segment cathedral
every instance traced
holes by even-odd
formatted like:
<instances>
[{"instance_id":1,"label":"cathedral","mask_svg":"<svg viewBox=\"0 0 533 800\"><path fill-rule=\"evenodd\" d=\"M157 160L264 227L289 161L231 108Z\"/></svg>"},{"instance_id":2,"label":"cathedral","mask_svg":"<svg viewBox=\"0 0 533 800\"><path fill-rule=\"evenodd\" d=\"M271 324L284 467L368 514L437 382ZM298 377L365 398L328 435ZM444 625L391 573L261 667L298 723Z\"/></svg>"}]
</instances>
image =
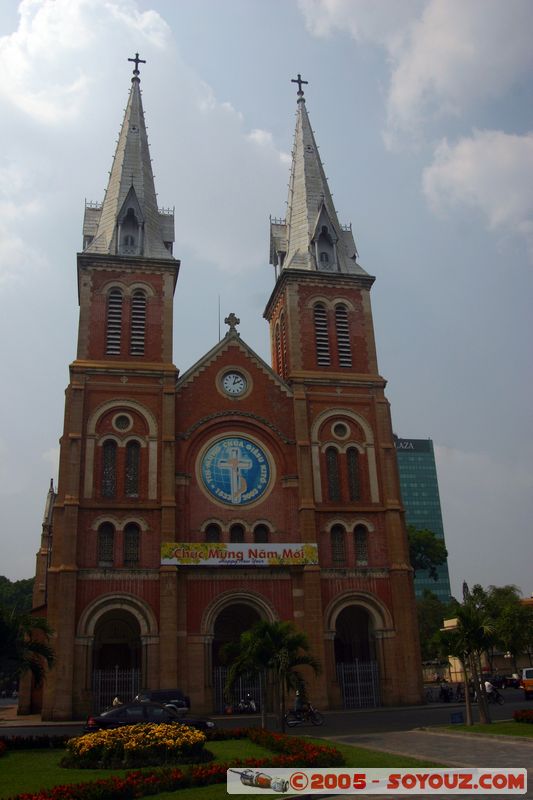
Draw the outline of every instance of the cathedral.
<instances>
[{"instance_id":1,"label":"cathedral","mask_svg":"<svg viewBox=\"0 0 533 800\"><path fill-rule=\"evenodd\" d=\"M270 329L271 363L266 363L243 339L235 313L226 318L227 333L199 361L182 372L173 363L173 308L180 263L174 254L174 218L172 210L158 208L140 88L139 59L136 54L128 101L103 203L86 203L82 250L77 256L79 315L78 342L66 395L58 485L49 490L37 560L33 613L46 616L52 628L56 662L41 688L22 681L19 713L41 712L45 720L69 720L102 709L115 694L128 701L142 689L181 689L195 712L222 712L226 669L221 648L260 620L289 620L307 635L312 655L323 665L319 676L308 676L308 693L320 708L358 708L421 702L421 671L415 602L389 406L377 363L370 298L374 278L360 266L351 226L340 225L309 120L301 76L297 77L297 112L286 218L270 220L270 261L275 271L275 285L263 312ZM254 678L240 690L257 691Z\"/></svg>"}]
</instances>

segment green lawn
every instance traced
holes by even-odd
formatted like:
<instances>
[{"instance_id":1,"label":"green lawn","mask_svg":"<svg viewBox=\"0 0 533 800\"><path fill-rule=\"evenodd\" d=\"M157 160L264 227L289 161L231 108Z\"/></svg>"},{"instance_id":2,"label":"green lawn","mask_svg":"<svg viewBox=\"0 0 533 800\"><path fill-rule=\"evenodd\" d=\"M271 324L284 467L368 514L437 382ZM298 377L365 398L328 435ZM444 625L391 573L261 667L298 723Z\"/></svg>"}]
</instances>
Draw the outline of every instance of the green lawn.
<instances>
[{"instance_id":1,"label":"green lawn","mask_svg":"<svg viewBox=\"0 0 533 800\"><path fill-rule=\"evenodd\" d=\"M450 725L445 727L447 729L463 733L480 733L488 736L501 735L533 738L533 724L520 722L507 721L501 722L494 722L488 725L475 724L471 726L461 725Z\"/></svg>"},{"instance_id":2,"label":"green lawn","mask_svg":"<svg viewBox=\"0 0 533 800\"><path fill-rule=\"evenodd\" d=\"M60 784L75 783L95 780L99 778L126 774L127 770L99 770L63 769L59 764L64 750L46 750L8 751L0 759L0 798L7 798L21 792L34 792ZM345 757L347 767L381 767L436 766L436 764L355 747L322 739L314 738L309 740L319 744L328 744L339 749ZM242 758L271 756L272 752L245 740L233 740L208 742L207 747L215 756L215 760L222 761ZM193 789L187 789L162 793L157 795L158 800L221 800L228 797L225 783Z\"/></svg>"}]
</instances>

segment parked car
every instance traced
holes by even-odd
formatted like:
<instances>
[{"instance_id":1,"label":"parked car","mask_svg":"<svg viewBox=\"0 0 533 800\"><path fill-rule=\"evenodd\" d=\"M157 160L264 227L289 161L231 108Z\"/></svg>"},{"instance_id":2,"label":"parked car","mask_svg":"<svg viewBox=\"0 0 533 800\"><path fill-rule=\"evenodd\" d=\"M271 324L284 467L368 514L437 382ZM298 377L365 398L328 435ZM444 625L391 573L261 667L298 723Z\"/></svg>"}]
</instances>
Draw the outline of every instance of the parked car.
<instances>
[{"instance_id":1,"label":"parked car","mask_svg":"<svg viewBox=\"0 0 533 800\"><path fill-rule=\"evenodd\" d=\"M533 697L533 667L532 667L522 669L520 684L524 691L524 695L526 700Z\"/></svg>"},{"instance_id":2,"label":"parked car","mask_svg":"<svg viewBox=\"0 0 533 800\"><path fill-rule=\"evenodd\" d=\"M97 715L89 716L84 728L84 732L92 732L103 729L107 729L142 723L160 723L181 724L189 726L205 732L215 727L215 723L207 718L185 713L177 713L174 709L149 701L135 701L131 703L115 706Z\"/></svg>"},{"instance_id":3,"label":"parked car","mask_svg":"<svg viewBox=\"0 0 533 800\"><path fill-rule=\"evenodd\" d=\"M140 692L135 699L142 701L150 701L164 705L172 706L178 711L184 709L189 710L191 705L189 697L183 693L182 689L162 689L152 690L148 689Z\"/></svg>"}]
</instances>

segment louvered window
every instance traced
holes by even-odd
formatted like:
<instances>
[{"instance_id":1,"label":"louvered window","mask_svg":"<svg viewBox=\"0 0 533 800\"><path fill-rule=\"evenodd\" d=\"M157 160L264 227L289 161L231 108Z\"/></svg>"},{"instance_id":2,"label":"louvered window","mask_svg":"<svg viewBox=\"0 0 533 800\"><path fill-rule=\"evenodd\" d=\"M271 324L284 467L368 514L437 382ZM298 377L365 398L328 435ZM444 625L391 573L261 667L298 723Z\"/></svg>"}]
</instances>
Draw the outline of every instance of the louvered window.
<instances>
[{"instance_id":1,"label":"louvered window","mask_svg":"<svg viewBox=\"0 0 533 800\"><path fill-rule=\"evenodd\" d=\"M355 544L356 563L361 564L368 564L368 534L366 528L362 525L357 525L354 532Z\"/></svg>"},{"instance_id":2,"label":"louvered window","mask_svg":"<svg viewBox=\"0 0 533 800\"><path fill-rule=\"evenodd\" d=\"M130 355L144 355L145 345L146 313L146 296L143 291L139 290L134 292L131 303L131 324Z\"/></svg>"},{"instance_id":3,"label":"louvered window","mask_svg":"<svg viewBox=\"0 0 533 800\"><path fill-rule=\"evenodd\" d=\"M335 525L331 530L331 550L332 562L334 566L345 566L346 559L345 548L345 532L341 525Z\"/></svg>"},{"instance_id":4,"label":"louvered window","mask_svg":"<svg viewBox=\"0 0 533 800\"><path fill-rule=\"evenodd\" d=\"M337 502L340 500L340 487L339 476L338 453L336 449L330 446L326 451L326 462L327 478L328 498L330 501Z\"/></svg>"},{"instance_id":5,"label":"louvered window","mask_svg":"<svg viewBox=\"0 0 533 800\"><path fill-rule=\"evenodd\" d=\"M120 289L113 289L108 293L107 304L106 337L106 354L120 354L121 346L122 312L123 297Z\"/></svg>"},{"instance_id":6,"label":"louvered window","mask_svg":"<svg viewBox=\"0 0 533 800\"><path fill-rule=\"evenodd\" d=\"M112 440L108 440L103 445L103 458L102 481L102 496L108 498L112 498L116 496L116 472L117 446L116 442Z\"/></svg>"},{"instance_id":7,"label":"louvered window","mask_svg":"<svg viewBox=\"0 0 533 800\"><path fill-rule=\"evenodd\" d=\"M221 536L221 531L220 526L214 523L211 523L206 527L205 532L205 540L208 542L220 542Z\"/></svg>"},{"instance_id":8,"label":"louvered window","mask_svg":"<svg viewBox=\"0 0 533 800\"><path fill-rule=\"evenodd\" d=\"M317 363L320 366L330 366L330 353L328 327L328 322L326 309L324 305L320 303L315 305L314 310L315 340L316 345Z\"/></svg>"},{"instance_id":9,"label":"louvered window","mask_svg":"<svg viewBox=\"0 0 533 800\"><path fill-rule=\"evenodd\" d=\"M254 543L268 543L269 539L269 531L268 527L264 524L257 524L254 529Z\"/></svg>"},{"instance_id":10,"label":"louvered window","mask_svg":"<svg viewBox=\"0 0 533 800\"><path fill-rule=\"evenodd\" d=\"M97 558L99 566L112 566L114 559L114 529L112 523L103 523L98 530L97 546L98 546Z\"/></svg>"},{"instance_id":11,"label":"louvered window","mask_svg":"<svg viewBox=\"0 0 533 800\"><path fill-rule=\"evenodd\" d=\"M359 453L357 449L352 447L348 449L347 454L348 483L349 489L349 497L351 501L356 501L360 499L361 492L360 487L359 460Z\"/></svg>"},{"instance_id":12,"label":"louvered window","mask_svg":"<svg viewBox=\"0 0 533 800\"><path fill-rule=\"evenodd\" d=\"M140 541L140 529L135 523L129 523L124 530L124 564L127 566L133 566L138 565L139 561Z\"/></svg>"},{"instance_id":13,"label":"louvered window","mask_svg":"<svg viewBox=\"0 0 533 800\"><path fill-rule=\"evenodd\" d=\"M352 366L352 356L347 308L343 305L337 305L335 309L335 314L338 358L340 367L348 368Z\"/></svg>"},{"instance_id":14,"label":"louvered window","mask_svg":"<svg viewBox=\"0 0 533 800\"><path fill-rule=\"evenodd\" d=\"M230 529L230 542L235 543L244 543L244 536L245 532L243 526L239 524L234 524Z\"/></svg>"},{"instance_id":15,"label":"louvered window","mask_svg":"<svg viewBox=\"0 0 533 800\"><path fill-rule=\"evenodd\" d=\"M125 482L125 493L127 497L138 497L139 493L139 475L140 453L140 444L135 441L130 441L126 446Z\"/></svg>"}]
</instances>

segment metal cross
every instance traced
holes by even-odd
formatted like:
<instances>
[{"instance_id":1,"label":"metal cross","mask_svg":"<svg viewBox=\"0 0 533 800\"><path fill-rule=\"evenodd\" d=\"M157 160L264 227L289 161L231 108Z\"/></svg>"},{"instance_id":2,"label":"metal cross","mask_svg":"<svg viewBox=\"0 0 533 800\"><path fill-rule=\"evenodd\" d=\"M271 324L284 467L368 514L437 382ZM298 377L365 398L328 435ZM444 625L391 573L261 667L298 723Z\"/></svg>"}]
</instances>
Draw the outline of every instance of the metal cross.
<instances>
[{"instance_id":1,"label":"metal cross","mask_svg":"<svg viewBox=\"0 0 533 800\"><path fill-rule=\"evenodd\" d=\"M228 317L226 317L224 321L230 328L230 332L236 331L236 325L240 324L240 319L236 317L236 315L232 312L231 312Z\"/></svg>"},{"instance_id":2,"label":"metal cross","mask_svg":"<svg viewBox=\"0 0 533 800\"><path fill-rule=\"evenodd\" d=\"M302 89L302 84L308 84L308 81L303 80L300 73L298 73L297 79L291 79L291 82L297 83L299 87L298 94L298 95L303 96L304 93Z\"/></svg>"},{"instance_id":3,"label":"metal cross","mask_svg":"<svg viewBox=\"0 0 533 800\"><path fill-rule=\"evenodd\" d=\"M136 77L137 76L139 75L139 71L138 67L139 63L146 63L146 61L139 58L139 53L135 53L135 58L128 58L128 61L136 63L135 64L135 70L134 68L133 73Z\"/></svg>"}]
</instances>

